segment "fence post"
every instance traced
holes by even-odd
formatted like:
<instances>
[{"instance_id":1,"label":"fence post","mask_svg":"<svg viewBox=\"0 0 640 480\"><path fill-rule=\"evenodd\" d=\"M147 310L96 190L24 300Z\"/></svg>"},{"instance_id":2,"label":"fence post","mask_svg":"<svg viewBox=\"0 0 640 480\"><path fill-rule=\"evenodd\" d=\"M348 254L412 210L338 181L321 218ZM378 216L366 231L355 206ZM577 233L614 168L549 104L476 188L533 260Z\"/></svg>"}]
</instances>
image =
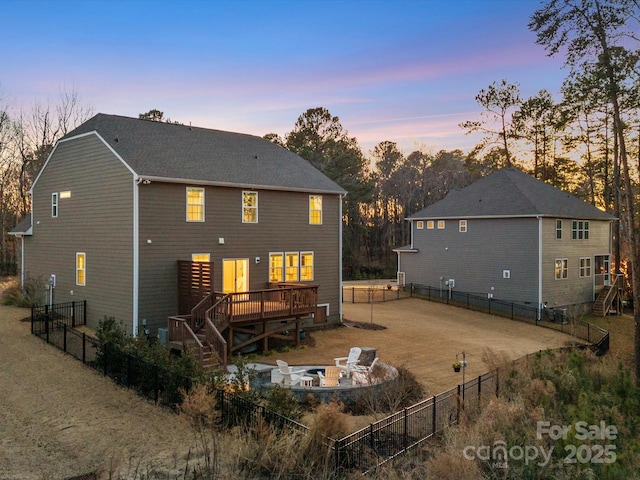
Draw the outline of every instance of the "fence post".
<instances>
[{"instance_id":1,"label":"fence post","mask_svg":"<svg viewBox=\"0 0 640 480\"><path fill-rule=\"evenodd\" d=\"M63 325L63 350L66 354L67 350L67 326L65 322Z\"/></svg>"},{"instance_id":2,"label":"fence post","mask_svg":"<svg viewBox=\"0 0 640 480\"><path fill-rule=\"evenodd\" d=\"M131 353L127 353L127 369L126 384L128 388L131 386Z\"/></svg>"},{"instance_id":3,"label":"fence post","mask_svg":"<svg viewBox=\"0 0 640 480\"><path fill-rule=\"evenodd\" d=\"M466 309L469 310L470 308L470 295L471 294L467 293L466 298Z\"/></svg>"},{"instance_id":4,"label":"fence post","mask_svg":"<svg viewBox=\"0 0 640 480\"><path fill-rule=\"evenodd\" d=\"M75 318L75 303L77 302L72 302L71 309L71 316L72 322L72 326L74 329L76 325Z\"/></svg>"},{"instance_id":5,"label":"fence post","mask_svg":"<svg viewBox=\"0 0 640 480\"><path fill-rule=\"evenodd\" d=\"M85 300L83 301L82 318L82 325L86 325L86 319L87 301Z\"/></svg>"},{"instance_id":6,"label":"fence post","mask_svg":"<svg viewBox=\"0 0 640 480\"><path fill-rule=\"evenodd\" d=\"M490 298L488 298L488 313L491 314L491 309L492 299Z\"/></svg>"},{"instance_id":7,"label":"fence post","mask_svg":"<svg viewBox=\"0 0 640 480\"><path fill-rule=\"evenodd\" d=\"M355 287L352 287L352 303L355 303Z\"/></svg>"},{"instance_id":8,"label":"fence post","mask_svg":"<svg viewBox=\"0 0 640 480\"><path fill-rule=\"evenodd\" d=\"M49 343L49 334L50 326L48 313L45 313L45 326L46 338L46 342ZM47 310L45 307L45 311Z\"/></svg>"},{"instance_id":9,"label":"fence post","mask_svg":"<svg viewBox=\"0 0 640 480\"><path fill-rule=\"evenodd\" d=\"M408 447L408 410L405 406L404 411L404 425L403 446L403 450L406 450Z\"/></svg>"},{"instance_id":10,"label":"fence post","mask_svg":"<svg viewBox=\"0 0 640 480\"><path fill-rule=\"evenodd\" d=\"M590 344L591 343L590 336L590 323L587 323L587 340Z\"/></svg>"},{"instance_id":11,"label":"fence post","mask_svg":"<svg viewBox=\"0 0 640 480\"><path fill-rule=\"evenodd\" d=\"M456 398L457 402L457 413L456 424L459 424L460 417L461 403L461 387L459 383L457 386L457 394Z\"/></svg>"},{"instance_id":12,"label":"fence post","mask_svg":"<svg viewBox=\"0 0 640 480\"><path fill-rule=\"evenodd\" d=\"M82 343L83 347L82 352L82 360L83 364L86 364L86 335L83 331L82 338Z\"/></svg>"},{"instance_id":13,"label":"fence post","mask_svg":"<svg viewBox=\"0 0 640 480\"><path fill-rule=\"evenodd\" d=\"M104 361L103 372L106 377L108 373L108 343L103 343L103 363Z\"/></svg>"},{"instance_id":14,"label":"fence post","mask_svg":"<svg viewBox=\"0 0 640 480\"><path fill-rule=\"evenodd\" d=\"M482 375L479 375L478 378L478 407L482 406L481 405L481 391Z\"/></svg>"},{"instance_id":15,"label":"fence post","mask_svg":"<svg viewBox=\"0 0 640 480\"><path fill-rule=\"evenodd\" d=\"M154 385L155 397L154 399L156 404L158 403L159 399L159 379L158 366L154 364Z\"/></svg>"},{"instance_id":16,"label":"fence post","mask_svg":"<svg viewBox=\"0 0 640 480\"><path fill-rule=\"evenodd\" d=\"M34 307L31 307L31 334L33 335L35 330L34 327L34 319L35 321L34 312Z\"/></svg>"},{"instance_id":17,"label":"fence post","mask_svg":"<svg viewBox=\"0 0 640 480\"><path fill-rule=\"evenodd\" d=\"M436 427L437 419L436 409L437 399L437 395L434 395L433 398L432 419L432 434L436 435L435 434L437 429Z\"/></svg>"}]
</instances>

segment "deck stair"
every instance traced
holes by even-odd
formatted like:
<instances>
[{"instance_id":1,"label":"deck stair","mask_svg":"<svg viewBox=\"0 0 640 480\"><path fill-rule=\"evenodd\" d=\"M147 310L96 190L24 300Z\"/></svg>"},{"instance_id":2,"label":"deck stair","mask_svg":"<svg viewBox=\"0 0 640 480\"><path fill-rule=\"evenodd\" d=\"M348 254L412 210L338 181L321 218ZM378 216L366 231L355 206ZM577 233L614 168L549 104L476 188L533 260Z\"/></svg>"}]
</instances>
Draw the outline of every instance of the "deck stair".
<instances>
[{"instance_id":1,"label":"deck stair","mask_svg":"<svg viewBox=\"0 0 640 480\"><path fill-rule=\"evenodd\" d=\"M600 316L604 317L609 315L622 314L623 305L622 304L622 297L623 275L615 275L612 284L603 286L594 303L592 310L592 314L595 316Z\"/></svg>"},{"instance_id":2,"label":"deck stair","mask_svg":"<svg viewBox=\"0 0 640 480\"><path fill-rule=\"evenodd\" d=\"M317 308L317 286L306 284L280 284L276 287L265 290L235 293L212 292L206 296L192 309L190 314L168 317L168 342L172 348L184 351L190 349L199 358L201 363L206 362L211 366L217 364L227 367L228 356L250 344L263 340L265 350L270 337L291 339L296 345L299 343L302 317L314 313ZM233 342L235 333L249 334L249 339L237 344Z\"/></svg>"}]
</instances>

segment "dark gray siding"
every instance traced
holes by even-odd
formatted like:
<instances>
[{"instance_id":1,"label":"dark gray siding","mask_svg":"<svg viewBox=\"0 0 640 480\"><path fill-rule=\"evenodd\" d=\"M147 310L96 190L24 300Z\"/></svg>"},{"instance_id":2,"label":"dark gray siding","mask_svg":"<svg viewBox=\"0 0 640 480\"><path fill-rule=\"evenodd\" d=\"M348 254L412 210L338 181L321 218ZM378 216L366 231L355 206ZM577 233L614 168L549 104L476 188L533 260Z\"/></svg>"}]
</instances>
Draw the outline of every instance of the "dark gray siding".
<instances>
[{"instance_id":1,"label":"dark gray siding","mask_svg":"<svg viewBox=\"0 0 640 480\"><path fill-rule=\"evenodd\" d=\"M445 290L444 280L455 279L455 290L485 295L492 292L495 298L507 300L537 303L538 293L538 220L533 219L467 219L467 233L459 232L459 220L445 220L445 229L437 229L437 221L434 229L426 229L416 230L416 222L412 222L414 248L418 249L419 253L401 253L400 270L406 272L406 283L417 283L439 288L443 277L442 286ZM505 270L509 271L510 278L502 278Z\"/></svg>"},{"instance_id":2,"label":"dark gray siding","mask_svg":"<svg viewBox=\"0 0 640 480\"><path fill-rule=\"evenodd\" d=\"M242 188L205 187L205 223L186 223L185 202L187 185L153 182L148 185L140 185L140 304L139 319L146 319L151 331L166 324L167 316L177 314L177 260L190 260L193 253L209 253L214 264L214 289L222 291L222 259L248 258L250 290L264 289L268 285L269 252L314 251L314 283L319 285L319 303L329 303L331 316L339 313L340 290L339 286L340 272L339 241L340 223L338 195L323 195L323 225L308 225L309 194L305 193L258 190L258 224L242 224ZM225 240L223 245L218 244L221 237Z\"/></svg>"},{"instance_id":3,"label":"dark gray siding","mask_svg":"<svg viewBox=\"0 0 640 480\"><path fill-rule=\"evenodd\" d=\"M25 238L25 272L27 276L47 278L54 273L57 279L54 299L56 303L77 300L87 300L88 322L93 328L105 316L113 316L124 322L130 333L133 314L133 268L133 178L130 172L94 134L59 144L33 187L33 236ZM75 278L75 266L76 252L86 252L86 286L77 286ZM58 218L51 218L51 193L70 190L71 198L59 199Z\"/></svg>"}]
</instances>

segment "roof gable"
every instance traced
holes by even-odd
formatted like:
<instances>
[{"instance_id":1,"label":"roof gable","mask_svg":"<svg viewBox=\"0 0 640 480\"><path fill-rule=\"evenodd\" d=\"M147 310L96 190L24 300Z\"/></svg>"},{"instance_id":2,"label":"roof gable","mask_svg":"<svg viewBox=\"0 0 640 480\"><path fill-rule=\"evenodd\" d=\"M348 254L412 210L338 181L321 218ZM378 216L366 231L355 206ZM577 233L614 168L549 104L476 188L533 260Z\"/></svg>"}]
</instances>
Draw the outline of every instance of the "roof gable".
<instances>
[{"instance_id":1,"label":"roof gable","mask_svg":"<svg viewBox=\"0 0 640 480\"><path fill-rule=\"evenodd\" d=\"M460 190L451 192L443 199L409 217L409 219L442 218L507 217L535 217L539 216L569 218L612 220L616 217L602 211L574 196L537 179L515 168L506 168L497 171Z\"/></svg>"},{"instance_id":2,"label":"roof gable","mask_svg":"<svg viewBox=\"0 0 640 480\"><path fill-rule=\"evenodd\" d=\"M184 181L250 187L258 187L343 194L347 192L299 156L269 141L257 136L112 115L98 114L65 136L65 141L77 136L95 131L138 176L173 181Z\"/></svg>"}]
</instances>

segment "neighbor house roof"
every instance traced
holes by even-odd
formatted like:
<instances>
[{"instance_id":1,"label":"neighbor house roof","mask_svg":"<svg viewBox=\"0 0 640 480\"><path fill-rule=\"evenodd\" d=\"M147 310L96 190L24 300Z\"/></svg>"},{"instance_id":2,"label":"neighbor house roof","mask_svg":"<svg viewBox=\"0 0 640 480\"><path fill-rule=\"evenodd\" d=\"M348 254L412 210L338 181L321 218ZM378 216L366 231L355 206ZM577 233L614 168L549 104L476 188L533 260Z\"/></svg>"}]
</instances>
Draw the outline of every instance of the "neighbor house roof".
<instances>
[{"instance_id":1,"label":"neighbor house roof","mask_svg":"<svg viewBox=\"0 0 640 480\"><path fill-rule=\"evenodd\" d=\"M570 194L541 181L515 168L506 168L497 171L460 190L451 192L443 199L408 217L409 220L428 219L495 217L545 217L574 218L594 220L612 220L616 218Z\"/></svg>"},{"instance_id":2,"label":"neighbor house roof","mask_svg":"<svg viewBox=\"0 0 640 480\"><path fill-rule=\"evenodd\" d=\"M32 235L31 214L27 214L8 234L18 236L25 235Z\"/></svg>"},{"instance_id":3,"label":"neighbor house roof","mask_svg":"<svg viewBox=\"0 0 640 480\"><path fill-rule=\"evenodd\" d=\"M344 194L344 189L323 174L300 156L258 136L201 128L178 124L157 122L114 115L97 114L65 136L62 141L95 131L121 158L138 176L153 180L184 181L210 184Z\"/></svg>"}]
</instances>

